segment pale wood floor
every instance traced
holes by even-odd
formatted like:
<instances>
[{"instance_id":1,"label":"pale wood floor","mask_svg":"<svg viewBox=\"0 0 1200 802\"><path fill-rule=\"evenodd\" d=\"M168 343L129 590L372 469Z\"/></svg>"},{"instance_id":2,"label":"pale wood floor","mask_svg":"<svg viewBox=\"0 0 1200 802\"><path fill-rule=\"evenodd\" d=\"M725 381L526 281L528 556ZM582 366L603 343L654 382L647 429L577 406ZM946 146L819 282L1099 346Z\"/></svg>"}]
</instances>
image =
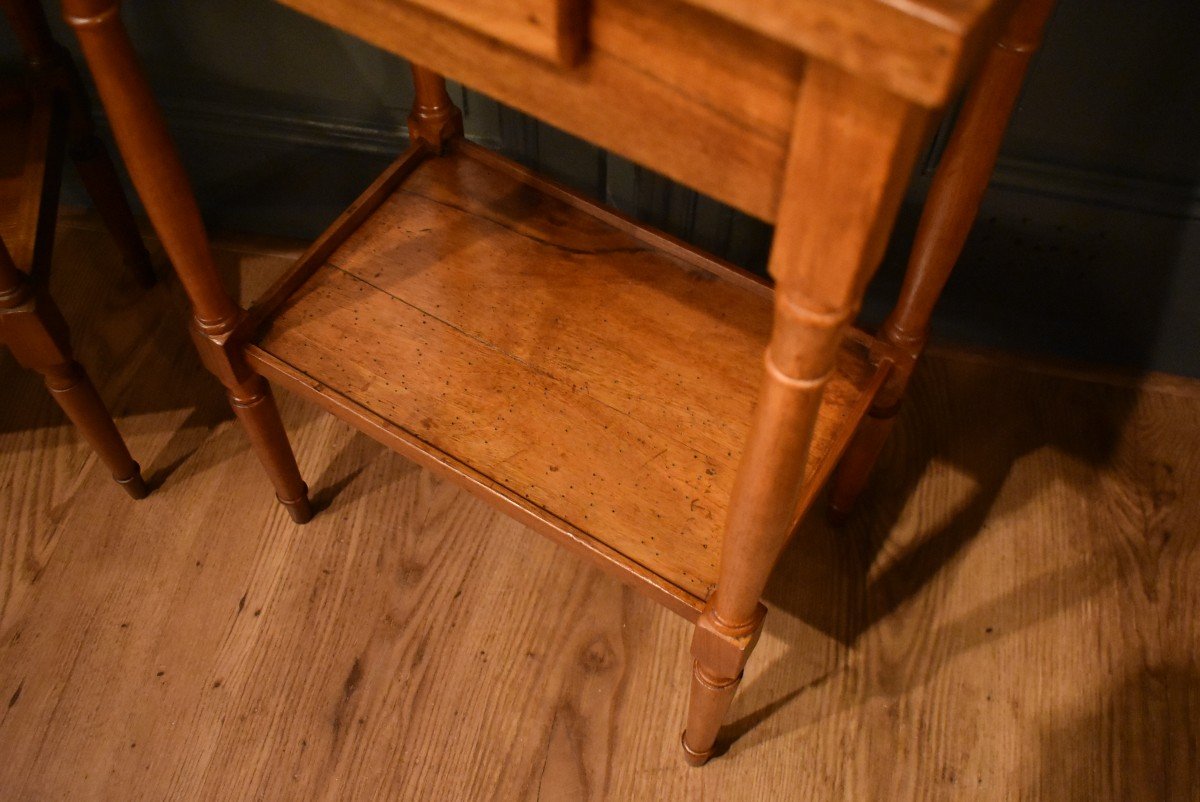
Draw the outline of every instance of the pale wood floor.
<instances>
[{"instance_id":1,"label":"pale wood floor","mask_svg":"<svg viewBox=\"0 0 1200 802\"><path fill-rule=\"evenodd\" d=\"M0 357L0 799L260 799L879 799L1197 800L1200 787L1200 383L1156 377L1139 382L1091 381L1001 360L941 352L926 360L875 483L855 517L840 531L812 519L802 528L768 591L771 614L732 715L730 751L700 771L686 768L679 756L689 632L685 623L317 410L281 395L283 413L307 477L325 511L307 527L295 527L276 503L214 380L201 371L186 339L173 287L141 294L121 271L105 236L87 219L72 218L60 238L54 289L74 326L78 348L157 490L143 503L125 499L34 380ZM244 295L252 295L284 261L242 246L222 251L221 260Z\"/></svg>"}]
</instances>

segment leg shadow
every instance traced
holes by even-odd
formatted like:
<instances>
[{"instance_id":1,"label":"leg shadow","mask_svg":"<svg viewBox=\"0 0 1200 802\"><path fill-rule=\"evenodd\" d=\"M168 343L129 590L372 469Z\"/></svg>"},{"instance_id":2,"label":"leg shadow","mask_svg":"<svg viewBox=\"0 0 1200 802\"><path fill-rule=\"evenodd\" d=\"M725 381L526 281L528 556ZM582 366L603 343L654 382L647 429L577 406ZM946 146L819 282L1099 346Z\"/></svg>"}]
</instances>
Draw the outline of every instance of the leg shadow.
<instances>
[{"instance_id":1,"label":"leg shadow","mask_svg":"<svg viewBox=\"0 0 1200 802\"><path fill-rule=\"evenodd\" d=\"M815 671L797 670L795 646L742 690L742 697L756 707L721 731L723 743L750 734L752 745L784 733L751 735L758 726L837 675L862 637L881 622L897 616L932 583L945 580L989 520L1017 515L1047 489L1029 481L1010 483L1012 466L1031 453L1047 447L1093 467L1109 464L1137 396L1137 389L1095 385L983 363L953 361L934 357L923 362L874 480L844 529L834 529L817 510L800 524L763 594L772 611L765 630L810 628L827 643L808 643L808 652L818 648L835 656ZM965 612L938 641L955 644L919 682L937 674L956 654L982 644L997 626L1011 632L1032 625L1099 592L1116 577L1091 575L1091 565L1072 566L1027 580L985 608ZM840 708L837 704L799 716L784 731L791 731ZM895 694L903 688L870 688L868 695ZM1095 477L1095 471L1066 471L1065 477ZM858 697L845 699L841 705L862 703Z\"/></svg>"}]
</instances>

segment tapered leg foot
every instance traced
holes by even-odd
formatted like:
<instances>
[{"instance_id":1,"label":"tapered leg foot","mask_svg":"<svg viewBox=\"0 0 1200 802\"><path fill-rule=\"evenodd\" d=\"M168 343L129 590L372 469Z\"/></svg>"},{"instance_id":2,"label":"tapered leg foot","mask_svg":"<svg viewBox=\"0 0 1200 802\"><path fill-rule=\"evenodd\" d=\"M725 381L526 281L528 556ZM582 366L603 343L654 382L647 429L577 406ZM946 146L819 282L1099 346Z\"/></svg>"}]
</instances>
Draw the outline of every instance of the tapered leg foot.
<instances>
[{"instance_id":1,"label":"tapered leg foot","mask_svg":"<svg viewBox=\"0 0 1200 802\"><path fill-rule=\"evenodd\" d=\"M746 621L735 625L721 620L714 611L715 593L701 617L697 620L692 643L693 665L687 723L681 739L685 759L690 765L700 766L712 757L720 728L725 719L741 679L743 669L757 641L766 609L759 603Z\"/></svg>"},{"instance_id":2,"label":"tapered leg foot","mask_svg":"<svg viewBox=\"0 0 1200 802\"><path fill-rule=\"evenodd\" d=\"M194 195L166 126L120 18L119 3L112 0L62 0L63 17L75 31L132 179L153 225L191 303L193 316L192 334L202 362L226 388L231 405L276 491L296 520L307 520L311 513L304 484L273 399L264 379L247 367L237 326L245 314L224 287L212 256ZM112 177L111 162L95 153L81 153L81 172L100 164L94 173L105 178L89 182L89 191L112 194L119 187ZM125 216L127 205L96 200L101 213ZM115 237L123 238L119 231L135 232L125 224L113 226ZM136 244L131 236L126 239L131 247ZM82 145L86 135L75 140Z\"/></svg>"},{"instance_id":3,"label":"tapered leg foot","mask_svg":"<svg viewBox=\"0 0 1200 802\"><path fill-rule=\"evenodd\" d=\"M691 689L687 727L681 737L685 761L693 766L702 766L714 755L717 736L729 709L741 679L741 674L731 679L712 676L697 659L693 664Z\"/></svg>"},{"instance_id":4,"label":"tapered leg foot","mask_svg":"<svg viewBox=\"0 0 1200 802\"><path fill-rule=\"evenodd\" d=\"M304 524L308 522L312 519L314 512L307 491L307 487L305 484L303 494L297 498L293 499L285 499L277 496L278 500L285 507L293 521L298 524Z\"/></svg>"},{"instance_id":5,"label":"tapered leg foot","mask_svg":"<svg viewBox=\"0 0 1200 802\"><path fill-rule=\"evenodd\" d=\"M149 491L141 475L138 463L133 460L110 415L93 384L78 363L72 361L39 369L43 374L49 393L109 469L115 481L134 499L146 498Z\"/></svg>"},{"instance_id":6,"label":"tapered leg foot","mask_svg":"<svg viewBox=\"0 0 1200 802\"><path fill-rule=\"evenodd\" d=\"M16 268L4 243L0 239L0 341L7 346L20 364L40 374L51 396L109 469L114 479L121 483L134 498L144 497L147 492L137 464L132 458L111 416L87 374L71 354L67 325L57 307L45 292L34 292L23 274Z\"/></svg>"},{"instance_id":7,"label":"tapered leg foot","mask_svg":"<svg viewBox=\"0 0 1200 802\"><path fill-rule=\"evenodd\" d=\"M686 729L681 736L681 745L684 755L684 759L687 764L693 767L699 767L704 765L711 758L715 751L715 748L710 748L706 751L698 752L694 751L688 744L688 735Z\"/></svg>"},{"instance_id":8,"label":"tapered leg foot","mask_svg":"<svg viewBox=\"0 0 1200 802\"><path fill-rule=\"evenodd\" d=\"M134 461L135 474L123 479L116 479L117 483L121 486L130 497L135 500L141 500L148 496L149 492L149 488L141 474L139 465Z\"/></svg>"},{"instance_id":9,"label":"tapered leg foot","mask_svg":"<svg viewBox=\"0 0 1200 802\"><path fill-rule=\"evenodd\" d=\"M228 393L232 408L242 424L255 452L275 487L278 500L283 504L294 521L300 524L307 523L312 517L313 513L307 487L301 477L294 455L272 394L266 381L260 376L253 377L229 389Z\"/></svg>"}]
</instances>

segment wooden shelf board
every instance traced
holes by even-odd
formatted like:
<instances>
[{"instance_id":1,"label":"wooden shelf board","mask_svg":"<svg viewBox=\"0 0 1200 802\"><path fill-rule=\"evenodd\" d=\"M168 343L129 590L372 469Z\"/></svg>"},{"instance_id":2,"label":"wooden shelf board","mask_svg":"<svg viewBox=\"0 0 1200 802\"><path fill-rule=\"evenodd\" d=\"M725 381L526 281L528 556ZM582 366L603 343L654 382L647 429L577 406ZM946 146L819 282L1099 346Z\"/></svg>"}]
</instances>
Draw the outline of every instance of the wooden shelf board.
<instances>
[{"instance_id":1,"label":"wooden shelf board","mask_svg":"<svg viewBox=\"0 0 1200 802\"><path fill-rule=\"evenodd\" d=\"M247 354L263 374L310 398L406 456L441 470L539 530L587 554L687 617L694 617L716 580L725 512L754 405L772 317L772 291L760 282L534 177L528 171L476 148L462 147L413 167L339 247L328 251L307 281L267 316ZM884 376L868 362L869 338L854 332L847 339L820 413L806 480L815 487L824 481Z\"/></svg>"}]
</instances>

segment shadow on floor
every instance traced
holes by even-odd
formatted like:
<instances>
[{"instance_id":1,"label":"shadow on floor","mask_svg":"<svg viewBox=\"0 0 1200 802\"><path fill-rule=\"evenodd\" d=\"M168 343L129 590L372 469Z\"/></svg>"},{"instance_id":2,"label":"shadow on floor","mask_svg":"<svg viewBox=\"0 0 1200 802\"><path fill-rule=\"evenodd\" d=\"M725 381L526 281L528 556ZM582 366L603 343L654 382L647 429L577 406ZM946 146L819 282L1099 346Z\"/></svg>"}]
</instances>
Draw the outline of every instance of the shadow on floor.
<instances>
[{"instance_id":1,"label":"shadow on floor","mask_svg":"<svg viewBox=\"0 0 1200 802\"><path fill-rule=\"evenodd\" d=\"M1040 763L1036 770L1037 781L1025 790L1024 797L1032 799L1053 799L1065 802L1091 802L1098 799L1117 799L1129 802L1189 802L1200 798L1200 765L1197 761L1196 723L1200 721L1200 675L1194 665L1169 665L1132 674L1098 696L1094 708L1049 720L1041 732Z\"/></svg>"},{"instance_id":2,"label":"shadow on floor","mask_svg":"<svg viewBox=\"0 0 1200 802\"><path fill-rule=\"evenodd\" d=\"M1099 469L1109 466L1139 393L1135 389L1091 384L964 361L927 358L918 369L906 405L869 486L847 524L836 529L823 518L824 498L800 525L770 580L764 597L773 609L764 627L771 632L773 615L792 618L814 630L811 642L790 645L788 653L740 691L753 709L724 728L721 739L726 745L746 735L745 747L782 733L755 735L755 728L789 705L795 698L835 676L863 636L884 620L905 616L906 607L934 581L952 572L988 520L1000 520L1033 502L1045 488L1026 482L1009 482L1012 467L1028 455L1046 448L1080 469L1061 471L1054 481L1078 482L1084 492L1096 481ZM988 641L994 631L1013 633L1076 605L1118 579L1117 568L1100 571L1091 563L1057 568L1023 582L1000 597L946 625L936 638L953 646L937 658L944 663ZM969 495L947 498L938 484L917 487L937 470L968 477ZM796 666L788 659L826 652L834 656L816 663L798 686ZM789 731L812 722L798 718L787 723ZM871 692L898 694L903 688L878 688Z\"/></svg>"}]
</instances>

